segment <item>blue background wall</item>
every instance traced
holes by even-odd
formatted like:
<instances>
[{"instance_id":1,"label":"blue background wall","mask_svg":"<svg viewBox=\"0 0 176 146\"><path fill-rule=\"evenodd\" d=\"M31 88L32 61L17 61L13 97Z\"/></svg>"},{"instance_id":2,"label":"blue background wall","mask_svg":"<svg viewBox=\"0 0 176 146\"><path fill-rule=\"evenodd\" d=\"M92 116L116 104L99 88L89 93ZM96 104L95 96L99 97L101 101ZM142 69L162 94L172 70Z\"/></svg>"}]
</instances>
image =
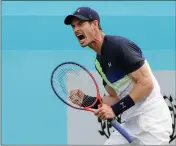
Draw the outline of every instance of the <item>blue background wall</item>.
<instances>
[{"instance_id":1,"label":"blue background wall","mask_svg":"<svg viewBox=\"0 0 176 146\"><path fill-rule=\"evenodd\" d=\"M55 96L50 86L50 76L54 67L61 62L70 60L75 61L84 65L90 69L94 70L94 64L95 53L87 48L81 48L73 34L71 28L63 24L65 15L72 13L78 6L89 6L97 10L100 13L103 30L106 34L112 34L126 37L136 42L141 47L153 70L175 70L175 2L99 2L51 2L3 2L2 5L2 134L2 144L67 144L67 125L66 108Z\"/></svg>"}]
</instances>

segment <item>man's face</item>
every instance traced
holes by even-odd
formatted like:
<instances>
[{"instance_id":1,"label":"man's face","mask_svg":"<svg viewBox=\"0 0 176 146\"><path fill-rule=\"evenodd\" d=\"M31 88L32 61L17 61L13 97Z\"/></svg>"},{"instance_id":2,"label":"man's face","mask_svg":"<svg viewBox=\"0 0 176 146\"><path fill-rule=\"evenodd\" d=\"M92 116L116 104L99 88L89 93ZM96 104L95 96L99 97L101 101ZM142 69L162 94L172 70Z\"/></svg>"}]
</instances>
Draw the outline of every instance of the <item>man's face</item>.
<instances>
[{"instance_id":1,"label":"man's face","mask_svg":"<svg viewBox=\"0 0 176 146\"><path fill-rule=\"evenodd\" d=\"M88 46L93 40L94 34L94 30L95 26L91 23L90 22L81 20L75 17L76 18L73 18L71 25L73 29L74 33L78 40L81 46L84 47Z\"/></svg>"}]
</instances>

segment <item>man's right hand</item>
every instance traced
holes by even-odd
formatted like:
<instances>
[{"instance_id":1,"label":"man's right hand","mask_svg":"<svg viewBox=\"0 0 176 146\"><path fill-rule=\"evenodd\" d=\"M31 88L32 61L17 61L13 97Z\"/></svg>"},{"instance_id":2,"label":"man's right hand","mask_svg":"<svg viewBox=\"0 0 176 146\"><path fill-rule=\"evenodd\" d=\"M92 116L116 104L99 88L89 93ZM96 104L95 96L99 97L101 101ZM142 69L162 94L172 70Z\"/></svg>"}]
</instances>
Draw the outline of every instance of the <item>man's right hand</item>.
<instances>
[{"instance_id":1,"label":"man's right hand","mask_svg":"<svg viewBox=\"0 0 176 146\"><path fill-rule=\"evenodd\" d=\"M76 90L72 90L71 89L69 98L71 102L77 105L81 106L83 103L84 98L85 94L79 89L74 89Z\"/></svg>"}]
</instances>

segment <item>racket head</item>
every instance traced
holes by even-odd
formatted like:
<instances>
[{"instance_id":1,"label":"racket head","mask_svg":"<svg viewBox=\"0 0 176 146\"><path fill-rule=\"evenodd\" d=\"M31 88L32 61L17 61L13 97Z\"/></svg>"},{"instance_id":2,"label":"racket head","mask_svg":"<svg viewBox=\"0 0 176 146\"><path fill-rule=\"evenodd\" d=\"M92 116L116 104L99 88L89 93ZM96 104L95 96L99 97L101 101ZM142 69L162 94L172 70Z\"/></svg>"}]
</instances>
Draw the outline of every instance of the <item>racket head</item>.
<instances>
[{"instance_id":1,"label":"racket head","mask_svg":"<svg viewBox=\"0 0 176 146\"><path fill-rule=\"evenodd\" d=\"M77 109L91 111L93 112L94 111L91 107L95 105L95 104L99 99L101 105L102 103L100 96L100 93L98 85L94 77L90 71L83 66L75 62L65 62L60 64L53 70L53 71L51 75L51 86L53 90L56 95L62 102L71 107ZM93 97L95 97L94 102L90 105L81 105L77 103L75 104L70 98L75 96L70 95L71 92L78 89L79 89L86 95L92 94L90 95ZM82 97L76 96L76 100L77 100L77 98L79 103L82 99ZM93 100L88 98L87 100L86 98L86 102L89 102L89 100Z\"/></svg>"}]
</instances>

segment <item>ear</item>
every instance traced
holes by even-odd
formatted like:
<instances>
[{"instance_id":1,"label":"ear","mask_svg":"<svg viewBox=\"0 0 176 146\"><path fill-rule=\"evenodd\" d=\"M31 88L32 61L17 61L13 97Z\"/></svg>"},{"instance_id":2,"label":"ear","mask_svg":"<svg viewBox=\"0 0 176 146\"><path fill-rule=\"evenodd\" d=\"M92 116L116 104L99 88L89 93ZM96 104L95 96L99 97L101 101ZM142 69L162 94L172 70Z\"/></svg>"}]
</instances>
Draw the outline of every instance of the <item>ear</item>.
<instances>
[{"instance_id":1,"label":"ear","mask_svg":"<svg viewBox=\"0 0 176 146\"><path fill-rule=\"evenodd\" d=\"M95 29L98 29L98 22L99 21L95 20L92 22Z\"/></svg>"}]
</instances>

